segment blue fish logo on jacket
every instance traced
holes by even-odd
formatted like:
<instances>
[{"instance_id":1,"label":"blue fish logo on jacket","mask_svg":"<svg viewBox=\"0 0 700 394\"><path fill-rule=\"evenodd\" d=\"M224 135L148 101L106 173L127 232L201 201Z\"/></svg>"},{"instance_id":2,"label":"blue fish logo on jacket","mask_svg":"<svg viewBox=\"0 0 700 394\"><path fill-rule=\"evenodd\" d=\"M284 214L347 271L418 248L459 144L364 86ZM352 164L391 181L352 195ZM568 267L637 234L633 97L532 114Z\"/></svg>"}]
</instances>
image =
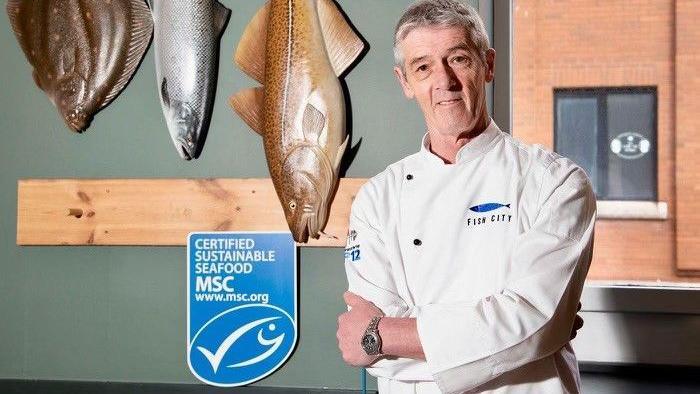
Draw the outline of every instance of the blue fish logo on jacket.
<instances>
[{"instance_id":1,"label":"blue fish logo on jacket","mask_svg":"<svg viewBox=\"0 0 700 394\"><path fill-rule=\"evenodd\" d=\"M484 213L496 210L502 208L510 208L510 204L490 203L484 203L486 204L482 204L470 207L469 209L474 212L480 213Z\"/></svg>"}]
</instances>

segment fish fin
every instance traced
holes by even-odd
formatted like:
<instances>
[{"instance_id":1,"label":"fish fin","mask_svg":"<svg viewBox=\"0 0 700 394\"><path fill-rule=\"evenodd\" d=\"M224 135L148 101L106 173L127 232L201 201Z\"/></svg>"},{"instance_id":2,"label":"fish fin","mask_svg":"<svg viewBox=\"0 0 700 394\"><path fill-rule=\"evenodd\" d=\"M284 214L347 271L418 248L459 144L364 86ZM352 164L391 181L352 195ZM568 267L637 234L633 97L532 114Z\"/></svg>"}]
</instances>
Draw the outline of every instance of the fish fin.
<instances>
[{"instance_id":1,"label":"fish fin","mask_svg":"<svg viewBox=\"0 0 700 394\"><path fill-rule=\"evenodd\" d=\"M505 207L510 208L510 205L512 204L506 204Z\"/></svg>"},{"instance_id":2,"label":"fish fin","mask_svg":"<svg viewBox=\"0 0 700 394\"><path fill-rule=\"evenodd\" d=\"M164 103L165 103L167 107L170 107L170 101L169 92L167 86L167 79L163 78L161 85L160 94L161 92L161 98L163 102Z\"/></svg>"},{"instance_id":3,"label":"fish fin","mask_svg":"<svg viewBox=\"0 0 700 394\"><path fill-rule=\"evenodd\" d=\"M364 44L346 20L344 16L332 0L319 0L317 4L319 17L327 51L335 72L339 77L358 57L364 48Z\"/></svg>"},{"instance_id":4,"label":"fish fin","mask_svg":"<svg viewBox=\"0 0 700 394\"><path fill-rule=\"evenodd\" d=\"M152 15L148 6L144 0L130 0L131 9L130 22L129 20L131 32L125 62L118 79L110 91L101 102L99 107L102 108L109 104L124 88L130 80L138 67L150 43L153 29L153 22Z\"/></svg>"},{"instance_id":5,"label":"fish fin","mask_svg":"<svg viewBox=\"0 0 700 394\"><path fill-rule=\"evenodd\" d=\"M33 33L32 29L23 30L22 19L20 15L23 12L22 7L24 0L7 0L6 9L11 25L19 44L26 57L32 66L34 67L34 57L31 52L30 43L31 37L27 34ZM42 90L44 90L41 80L36 68L33 68L32 71L32 77L36 85Z\"/></svg>"},{"instance_id":6,"label":"fish fin","mask_svg":"<svg viewBox=\"0 0 700 394\"><path fill-rule=\"evenodd\" d=\"M224 6L219 1L215 1L214 5L215 9L214 23L218 33L219 38L222 35L227 23L230 16L231 10Z\"/></svg>"},{"instance_id":7,"label":"fish fin","mask_svg":"<svg viewBox=\"0 0 700 394\"><path fill-rule=\"evenodd\" d=\"M266 50L267 24L270 6L270 2L267 2L256 14L246 28L240 40L235 54L234 61L244 73L251 77L260 83L264 85Z\"/></svg>"},{"instance_id":8,"label":"fish fin","mask_svg":"<svg viewBox=\"0 0 700 394\"><path fill-rule=\"evenodd\" d=\"M325 126L326 118L319 110L310 103L306 107L303 115L302 128L306 140L317 143L320 136Z\"/></svg>"},{"instance_id":9,"label":"fish fin","mask_svg":"<svg viewBox=\"0 0 700 394\"><path fill-rule=\"evenodd\" d=\"M30 61L31 64L33 64L30 46L30 37L27 37L27 33L31 33L31 29L24 29L20 15L22 12L22 4L26 2L20 0L8 0L6 6L6 10L13 30L20 46L26 56Z\"/></svg>"},{"instance_id":10,"label":"fish fin","mask_svg":"<svg viewBox=\"0 0 700 394\"><path fill-rule=\"evenodd\" d=\"M241 90L229 99L230 105L249 127L262 136L263 134L263 109L264 89L260 87Z\"/></svg>"},{"instance_id":11,"label":"fish fin","mask_svg":"<svg viewBox=\"0 0 700 394\"><path fill-rule=\"evenodd\" d=\"M42 85L41 81L37 72L35 71L37 70L33 70L32 73L32 77L36 85L42 90L44 89Z\"/></svg>"},{"instance_id":12,"label":"fish fin","mask_svg":"<svg viewBox=\"0 0 700 394\"><path fill-rule=\"evenodd\" d=\"M349 135L347 135L344 141L339 148L335 160L334 167L332 167L336 170L339 169L340 165L341 162L347 148L349 141Z\"/></svg>"}]
</instances>

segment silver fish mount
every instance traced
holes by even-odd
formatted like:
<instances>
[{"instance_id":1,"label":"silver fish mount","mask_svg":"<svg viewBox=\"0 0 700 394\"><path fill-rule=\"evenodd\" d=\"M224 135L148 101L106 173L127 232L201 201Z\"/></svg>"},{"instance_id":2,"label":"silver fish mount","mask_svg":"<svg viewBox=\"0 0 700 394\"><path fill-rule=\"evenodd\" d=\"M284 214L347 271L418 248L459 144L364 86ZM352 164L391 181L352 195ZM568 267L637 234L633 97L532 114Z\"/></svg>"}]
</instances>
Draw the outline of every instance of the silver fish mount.
<instances>
[{"instance_id":1,"label":"silver fish mount","mask_svg":"<svg viewBox=\"0 0 700 394\"><path fill-rule=\"evenodd\" d=\"M155 63L158 88L162 109L172 141L180 157L186 160L196 159L201 153L209 127L216 89L219 51L219 42L228 20L231 11L215 0L194 1L190 0L151 0L154 28Z\"/></svg>"}]
</instances>

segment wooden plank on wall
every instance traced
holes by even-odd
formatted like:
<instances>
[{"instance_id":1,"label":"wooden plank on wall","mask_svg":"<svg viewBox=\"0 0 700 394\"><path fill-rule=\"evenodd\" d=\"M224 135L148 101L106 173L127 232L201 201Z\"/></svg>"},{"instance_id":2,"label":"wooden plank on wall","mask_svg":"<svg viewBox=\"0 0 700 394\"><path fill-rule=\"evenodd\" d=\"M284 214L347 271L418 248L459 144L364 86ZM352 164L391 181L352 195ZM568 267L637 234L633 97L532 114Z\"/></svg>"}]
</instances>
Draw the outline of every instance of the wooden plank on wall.
<instances>
[{"instance_id":1,"label":"wooden plank on wall","mask_svg":"<svg viewBox=\"0 0 700 394\"><path fill-rule=\"evenodd\" d=\"M676 181L676 244L677 268L681 271L700 271L700 138L697 133L700 129L700 115L698 111L700 100L697 93L700 89L700 51L700 26L696 23L700 18L700 9L698 2L693 0L678 0L676 4L676 115L676 167L675 171Z\"/></svg>"},{"instance_id":2,"label":"wooden plank on wall","mask_svg":"<svg viewBox=\"0 0 700 394\"><path fill-rule=\"evenodd\" d=\"M288 231L283 211L270 179L135 179L71 180L58 179L54 180L19 180L18 188L17 245L117 245L170 246L185 245L187 234L194 231ZM336 247L345 245L350 206L357 192L366 179L341 179L331 210L325 232L338 238L311 239L305 246Z\"/></svg>"}]
</instances>

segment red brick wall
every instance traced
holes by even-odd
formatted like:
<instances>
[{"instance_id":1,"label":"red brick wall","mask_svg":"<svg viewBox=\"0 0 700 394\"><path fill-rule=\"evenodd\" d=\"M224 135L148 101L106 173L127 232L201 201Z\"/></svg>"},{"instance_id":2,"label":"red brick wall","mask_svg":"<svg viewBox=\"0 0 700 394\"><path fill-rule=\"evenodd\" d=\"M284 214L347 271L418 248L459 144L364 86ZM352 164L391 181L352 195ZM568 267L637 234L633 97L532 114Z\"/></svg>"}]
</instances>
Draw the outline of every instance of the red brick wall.
<instances>
[{"instance_id":1,"label":"red brick wall","mask_svg":"<svg viewBox=\"0 0 700 394\"><path fill-rule=\"evenodd\" d=\"M677 251L678 267L682 269L700 271L700 27L700 0L676 0L676 144L677 154L676 158L677 212Z\"/></svg>"},{"instance_id":2,"label":"red brick wall","mask_svg":"<svg viewBox=\"0 0 700 394\"><path fill-rule=\"evenodd\" d=\"M676 124L676 1L665 0L514 0L513 76L514 80L513 115L513 132L516 137L531 143L537 143L553 148L553 90L557 88L590 87L656 86L658 94L658 199L669 204L669 219L656 221L616 220L599 219L596 229L594 260L589 277L602 280L681 281L700 281L679 272L676 267L676 171L675 167L676 145L675 136ZM689 8L700 8L700 0L678 0ZM697 39L692 43L687 43L689 52L697 53L700 49ZM691 141L700 142L700 128L696 127ZM688 150L688 156L700 157L698 147L694 145L696 150ZM700 109L691 116L697 127ZM687 28L697 33L700 28L688 23ZM700 237L691 241L700 248ZM691 209L700 210L697 205Z\"/></svg>"}]
</instances>

